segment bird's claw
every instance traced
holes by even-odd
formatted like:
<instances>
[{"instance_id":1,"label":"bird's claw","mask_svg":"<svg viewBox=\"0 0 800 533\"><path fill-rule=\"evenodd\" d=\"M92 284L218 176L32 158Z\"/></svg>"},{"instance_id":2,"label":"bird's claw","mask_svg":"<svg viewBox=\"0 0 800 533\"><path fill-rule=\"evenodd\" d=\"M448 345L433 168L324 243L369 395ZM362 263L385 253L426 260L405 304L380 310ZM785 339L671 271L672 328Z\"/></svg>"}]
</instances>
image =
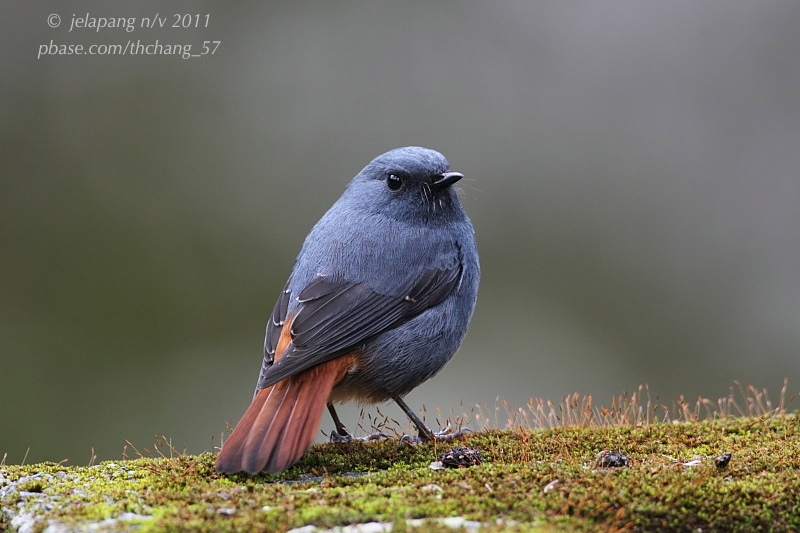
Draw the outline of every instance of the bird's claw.
<instances>
[{"instance_id":1,"label":"bird's claw","mask_svg":"<svg viewBox=\"0 0 800 533\"><path fill-rule=\"evenodd\" d=\"M446 427L435 433L429 430L428 431L428 435L421 431L418 436L404 435L401 437L400 442L410 444L419 444L430 440L443 441L449 441L472 432L471 428L467 427L463 427L456 431L453 430L451 425L449 423Z\"/></svg>"},{"instance_id":2,"label":"bird's claw","mask_svg":"<svg viewBox=\"0 0 800 533\"><path fill-rule=\"evenodd\" d=\"M454 431L451 427L449 423L446 427L434 435L436 440L447 441L457 438L472 432L471 428L466 426Z\"/></svg>"},{"instance_id":3,"label":"bird's claw","mask_svg":"<svg viewBox=\"0 0 800 533\"><path fill-rule=\"evenodd\" d=\"M375 440L388 439L389 437L381 432L377 432L361 437L355 437L348 433L342 434L335 430L330 433L330 442L337 443L366 442Z\"/></svg>"}]
</instances>

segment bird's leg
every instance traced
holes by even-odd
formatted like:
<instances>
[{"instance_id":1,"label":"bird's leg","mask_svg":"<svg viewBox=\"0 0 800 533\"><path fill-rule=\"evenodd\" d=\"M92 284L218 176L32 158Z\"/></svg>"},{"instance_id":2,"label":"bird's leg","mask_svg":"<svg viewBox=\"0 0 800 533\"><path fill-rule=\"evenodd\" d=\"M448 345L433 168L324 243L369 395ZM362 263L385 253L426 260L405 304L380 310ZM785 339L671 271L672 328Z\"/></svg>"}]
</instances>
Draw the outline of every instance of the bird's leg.
<instances>
[{"instance_id":1,"label":"bird's leg","mask_svg":"<svg viewBox=\"0 0 800 533\"><path fill-rule=\"evenodd\" d=\"M328 402L327 405L328 410L334 422L335 428L335 433L331 432L331 441L347 441L352 439L352 437L347 430L339 418L332 403Z\"/></svg>"},{"instance_id":2,"label":"bird's leg","mask_svg":"<svg viewBox=\"0 0 800 533\"><path fill-rule=\"evenodd\" d=\"M330 437L330 442L342 443L346 443L354 441L364 441L377 440L388 437L382 433L378 432L358 438L353 437L347 430L339 418L332 403L328 403L327 406L329 412L334 422L335 428L335 432L331 432Z\"/></svg>"},{"instance_id":3,"label":"bird's leg","mask_svg":"<svg viewBox=\"0 0 800 533\"><path fill-rule=\"evenodd\" d=\"M419 418L398 395L392 398L405 413L418 429L418 437L414 437L409 435L404 435L401 439L402 442L418 443L433 440L448 441L463 435L472 431L469 427L464 427L457 431L452 431L450 424L440 431L435 433L422 422Z\"/></svg>"}]
</instances>

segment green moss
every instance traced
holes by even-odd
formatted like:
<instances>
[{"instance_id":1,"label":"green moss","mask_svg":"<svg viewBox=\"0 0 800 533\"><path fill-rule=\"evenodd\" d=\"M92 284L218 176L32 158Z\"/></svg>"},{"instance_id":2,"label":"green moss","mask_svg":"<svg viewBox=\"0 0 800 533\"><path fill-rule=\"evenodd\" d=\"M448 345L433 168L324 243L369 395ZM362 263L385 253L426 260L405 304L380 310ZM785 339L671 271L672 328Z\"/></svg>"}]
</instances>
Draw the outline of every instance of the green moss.
<instances>
[{"instance_id":1,"label":"green moss","mask_svg":"<svg viewBox=\"0 0 800 533\"><path fill-rule=\"evenodd\" d=\"M314 446L299 464L279 476L220 476L214 471L212 454L106 462L87 468L48 463L0 467L0 529L11 527L11 518L26 514L39 531L55 521L69 525L104 521L108 530L129 530L133 524L140 532L195 531L280 531L312 524L322 528L375 521L394 523L394 531L452 531L451 527L434 519L459 517L484 524L479 531L687 531L691 530L745 532L800 529L800 422L796 416L729 418L691 423L646 425L637 427L567 427L544 430L487 431L466 436L457 444L480 449L485 463L465 469L432 470L428 465L449 446L439 443L411 446L392 441ZM628 468L595 469L597 452L608 449L620 450L631 460ZM713 457L726 451L734 454L727 468L718 469ZM415 519L429 519L421 529Z\"/></svg>"}]
</instances>

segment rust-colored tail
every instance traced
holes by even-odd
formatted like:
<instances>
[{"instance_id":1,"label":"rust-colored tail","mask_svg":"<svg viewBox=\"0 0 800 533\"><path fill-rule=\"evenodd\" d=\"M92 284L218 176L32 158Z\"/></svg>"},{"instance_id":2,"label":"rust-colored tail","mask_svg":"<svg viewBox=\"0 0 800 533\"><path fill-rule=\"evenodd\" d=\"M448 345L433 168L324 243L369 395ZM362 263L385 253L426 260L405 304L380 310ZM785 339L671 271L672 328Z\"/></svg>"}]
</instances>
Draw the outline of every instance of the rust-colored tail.
<instances>
[{"instance_id":1,"label":"rust-colored tail","mask_svg":"<svg viewBox=\"0 0 800 533\"><path fill-rule=\"evenodd\" d=\"M344 376L351 363L350 358L343 356L314 367L259 391L230 436L225 442L216 462L217 472L229 474L244 471L254 475L260 472L278 473L295 463L305 452L313 441L320 424L321 418L332 389Z\"/></svg>"}]
</instances>

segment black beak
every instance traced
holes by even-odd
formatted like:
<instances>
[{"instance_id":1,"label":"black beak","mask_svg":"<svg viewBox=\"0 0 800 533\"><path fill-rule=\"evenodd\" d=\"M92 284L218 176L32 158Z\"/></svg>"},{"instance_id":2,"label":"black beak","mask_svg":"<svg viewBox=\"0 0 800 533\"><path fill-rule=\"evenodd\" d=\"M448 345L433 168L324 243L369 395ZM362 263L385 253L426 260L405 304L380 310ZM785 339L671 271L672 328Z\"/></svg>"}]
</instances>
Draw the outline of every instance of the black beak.
<instances>
[{"instance_id":1,"label":"black beak","mask_svg":"<svg viewBox=\"0 0 800 533\"><path fill-rule=\"evenodd\" d=\"M445 172L439 176L431 184L434 189L442 189L450 186L464 177L463 174L456 172Z\"/></svg>"}]
</instances>

